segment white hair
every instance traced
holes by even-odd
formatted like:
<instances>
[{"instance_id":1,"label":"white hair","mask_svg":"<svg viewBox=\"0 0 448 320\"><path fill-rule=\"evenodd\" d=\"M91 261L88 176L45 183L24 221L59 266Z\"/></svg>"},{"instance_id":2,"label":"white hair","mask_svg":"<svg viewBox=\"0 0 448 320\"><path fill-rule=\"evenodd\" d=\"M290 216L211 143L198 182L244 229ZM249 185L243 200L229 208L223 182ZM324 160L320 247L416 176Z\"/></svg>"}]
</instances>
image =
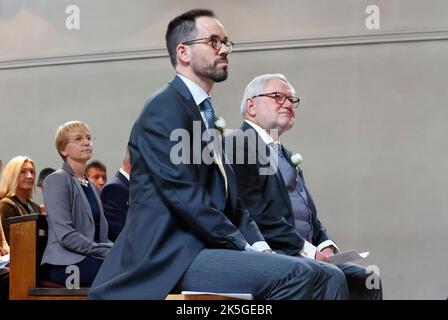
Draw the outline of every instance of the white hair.
<instances>
[{"instance_id":1,"label":"white hair","mask_svg":"<svg viewBox=\"0 0 448 320\"><path fill-rule=\"evenodd\" d=\"M265 74L255 77L246 87L241 104L241 113L244 117L247 111L246 104L247 100L257 95L262 94L266 86L269 81L275 79L279 79L287 84L292 94L295 95L295 90L291 84L286 78L283 74Z\"/></svg>"}]
</instances>

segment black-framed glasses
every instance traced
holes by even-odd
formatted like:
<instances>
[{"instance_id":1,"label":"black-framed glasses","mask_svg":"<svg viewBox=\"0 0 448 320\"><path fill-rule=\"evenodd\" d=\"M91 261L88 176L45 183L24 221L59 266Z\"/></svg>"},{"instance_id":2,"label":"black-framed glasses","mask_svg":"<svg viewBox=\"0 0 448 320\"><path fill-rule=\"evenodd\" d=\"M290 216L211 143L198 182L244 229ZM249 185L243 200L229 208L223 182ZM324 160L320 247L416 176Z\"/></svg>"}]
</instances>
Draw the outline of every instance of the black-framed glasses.
<instances>
[{"instance_id":1,"label":"black-framed glasses","mask_svg":"<svg viewBox=\"0 0 448 320\"><path fill-rule=\"evenodd\" d=\"M287 100L292 104L293 108L298 108L298 107L300 100L298 97L292 96L288 96L280 92L272 92L270 93L265 93L253 96L252 98L261 97L266 97L273 98L277 104L281 105L282 106L285 102Z\"/></svg>"},{"instance_id":2,"label":"black-framed glasses","mask_svg":"<svg viewBox=\"0 0 448 320\"><path fill-rule=\"evenodd\" d=\"M229 55L233 50L233 45L235 44L231 41L227 39L221 40L219 36L217 35L212 35L209 37L196 39L183 42L182 44L186 45L197 44L195 43L211 44L212 47L217 51L221 50L222 44L225 44L229 51Z\"/></svg>"}]
</instances>

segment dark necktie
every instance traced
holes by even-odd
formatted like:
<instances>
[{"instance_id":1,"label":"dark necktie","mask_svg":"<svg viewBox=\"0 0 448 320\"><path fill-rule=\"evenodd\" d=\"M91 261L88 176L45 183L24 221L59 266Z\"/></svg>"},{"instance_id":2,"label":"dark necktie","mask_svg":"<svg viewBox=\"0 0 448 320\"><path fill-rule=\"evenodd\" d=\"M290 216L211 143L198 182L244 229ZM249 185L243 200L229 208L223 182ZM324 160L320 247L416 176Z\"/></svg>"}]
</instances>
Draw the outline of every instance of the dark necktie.
<instances>
[{"instance_id":1,"label":"dark necktie","mask_svg":"<svg viewBox=\"0 0 448 320\"><path fill-rule=\"evenodd\" d=\"M200 110L204 112L206 120L208 124L208 129L214 129L215 127L215 116L213 108L211 102L209 98L206 98L200 105Z\"/></svg>"}]
</instances>

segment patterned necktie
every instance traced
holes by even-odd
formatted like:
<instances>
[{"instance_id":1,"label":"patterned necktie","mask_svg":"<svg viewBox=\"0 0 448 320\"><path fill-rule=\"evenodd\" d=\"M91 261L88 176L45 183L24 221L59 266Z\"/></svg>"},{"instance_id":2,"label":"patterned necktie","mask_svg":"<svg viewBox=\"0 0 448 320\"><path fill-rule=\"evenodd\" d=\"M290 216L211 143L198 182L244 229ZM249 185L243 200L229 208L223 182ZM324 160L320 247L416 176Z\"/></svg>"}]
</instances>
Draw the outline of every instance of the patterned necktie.
<instances>
[{"instance_id":1,"label":"patterned necktie","mask_svg":"<svg viewBox=\"0 0 448 320\"><path fill-rule=\"evenodd\" d=\"M278 156L284 159L285 159L285 157L283 152L282 147L279 143L273 142L270 143L270 144L276 152Z\"/></svg>"},{"instance_id":2,"label":"patterned necktie","mask_svg":"<svg viewBox=\"0 0 448 320\"><path fill-rule=\"evenodd\" d=\"M214 111L211 102L209 98L206 98L200 105L200 109L203 113L204 112L206 120L208 124L208 129L216 128L215 127L215 120L216 122Z\"/></svg>"},{"instance_id":3,"label":"patterned necktie","mask_svg":"<svg viewBox=\"0 0 448 320\"><path fill-rule=\"evenodd\" d=\"M209 98L206 98L200 105L200 112L204 112L206 120L208 124L208 129L215 129L215 120L216 122L214 111L211 102ZM221 155L213 150L212 149L213 155L215 159L215 163L217 164L220 171L223 176L224 180L225 189L226 195L226 199L228 196L228 185L227 178L223 164ZM210 144L211 148L213 149L213 144Z\"/></svg>"}]
</instances>

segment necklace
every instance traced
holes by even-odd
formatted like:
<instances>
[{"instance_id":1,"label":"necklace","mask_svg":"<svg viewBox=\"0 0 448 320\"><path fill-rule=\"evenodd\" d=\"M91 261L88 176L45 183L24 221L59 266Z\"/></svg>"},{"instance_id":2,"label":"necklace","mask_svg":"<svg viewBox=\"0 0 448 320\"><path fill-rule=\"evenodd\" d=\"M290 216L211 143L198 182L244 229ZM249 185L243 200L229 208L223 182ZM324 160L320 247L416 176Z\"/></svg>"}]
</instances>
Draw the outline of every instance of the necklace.
<instances>
[{"instance_id":1,"label":"necklace","mask_svg":"<svg viewBox=\"0 0 448 320\"><path fill-rule=\"evenodd\" d=\"M81 185L85 187L87 187L89 183L89 181L83 178L79 178L78 176L78 179Z\"/></svg>"}]
</instances>

